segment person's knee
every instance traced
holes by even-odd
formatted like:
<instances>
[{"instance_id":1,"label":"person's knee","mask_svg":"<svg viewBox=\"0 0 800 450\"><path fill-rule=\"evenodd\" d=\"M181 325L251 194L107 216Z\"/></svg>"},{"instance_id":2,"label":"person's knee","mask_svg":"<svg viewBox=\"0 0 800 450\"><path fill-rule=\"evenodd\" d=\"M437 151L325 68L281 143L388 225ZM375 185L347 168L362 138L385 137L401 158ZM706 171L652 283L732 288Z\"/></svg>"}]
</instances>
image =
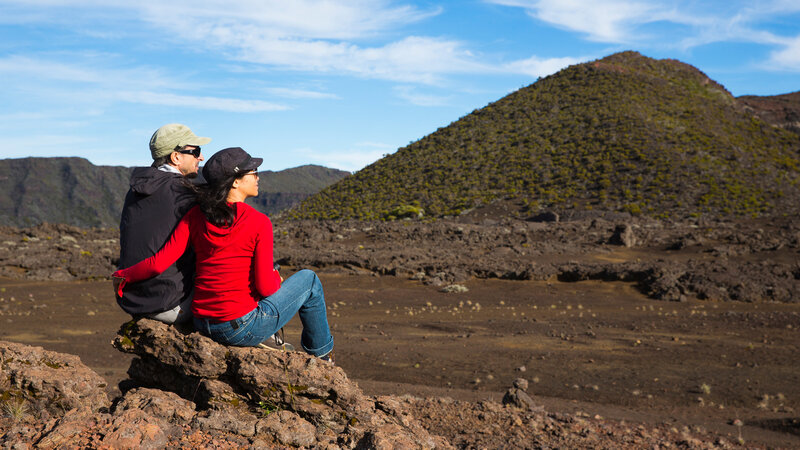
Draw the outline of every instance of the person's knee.
<instances>
[{"instance_id":1,"label":"person's knee","mask_svg":"<svg viewBox=\"0 0 800 450\"><path fill-rule=\"evenodd\" d=\"M305 278L309 278L314 279L318 278L316 274L313 270L307 269L301 269L301 270L297 272L297 274Z\"/></svg>"},{"instance_id":2,"label":"person's knee","mask_svg":"<svg viewBox=\"0 0 800 450\"><path fill-rule=\"evenodd\" d=\"M315 272L309 269L302 269L297 273L304 279L308 281L312 288L317 288L321 289L321 282L319 278Z\"/></svg>"}]
</instances>

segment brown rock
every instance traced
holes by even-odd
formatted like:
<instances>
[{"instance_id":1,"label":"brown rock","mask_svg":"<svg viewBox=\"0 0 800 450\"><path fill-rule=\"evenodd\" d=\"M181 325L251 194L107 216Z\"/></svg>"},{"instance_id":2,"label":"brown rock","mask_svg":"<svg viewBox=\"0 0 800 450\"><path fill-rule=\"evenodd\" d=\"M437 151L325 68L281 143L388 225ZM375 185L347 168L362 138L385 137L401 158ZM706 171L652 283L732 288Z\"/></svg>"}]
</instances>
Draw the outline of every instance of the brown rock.
<instances>
[{"instance_id":1,"label":"brown rock","mask_svg":"<svg viewBox=\"0 0 800 450\"><path fill-rule=\"evenodd\" d=\"M165 366L158 361L150 357L145 356L141 358L134 358L127 372L130 377L141 385L174 391L179 395L190 400L196 400L195 395L202 378L186 376L170 366Z\"/></svg>"},{"instance_id":2,"label":"brown rock","mask_svg":"<svg viewBox=\"0 0 800 450\"><path fill-rule=\"evenodd\" d=\"M614 245L622 245L629 248L635 246L637 242L636 237L631 226L631 225L626 224L624 225L619 225L615 228L612 236L609 242Z\"/></svg>"},{"instance_id":3,"label":"brown rock","mask_svg":"<svg viewBox=\"0 0 800 450\"><path fill-rule=\"evenodd\" d=\"M155 389L141 388L137 388L127 392L119 403L115 406L115 414L120 414L128 410L137 409L157 418L163 419L173 424L182 425L188 424L196 414L194 403L184 399L173 393Z\"/></svg>"},{"instance_id":4,"label":"brown rock","mask_svg":"<svg viewBox=\"0 0 800 450\"><path fill-rule=\"evenodd\" d=\"M111 431L105 434L101 442L111 448L161 449L165 447L171 435L176 435L180 434L180 428L171 425L138 409L129 409L124 411L113 420Z\"/></svg>"},{"instance_id":5,"label":"brown rock","mask_svg":"<svg viewBox=\"0 0 800 450\"><path fill-rule=\"evenodd\" d=\"M532 398L523 390L515 388L512 388L507 391L502 400L502 404L521 408L527 410L542 410L541 406L536 405Z\"/></svg>"},{"instance_id":6,"label":"brown rock","mask_svg":"<svg viewBox=\"0 0 800 450\"><path fill-rule=\"evenodd\" d=\"M92 427L94 423L92 420L94 413L89 406L79 408L75 408L64 413L62 417L58 419L52 428L44 434L44 436L36 442L36 447L44 449L50 449L59 448L73 441L74 438Z\"/></svg>"},{"instance_id":7,"label":"brown rock","mask_svg":"<svg viewBox=\"0 0 800 450\"><path fill-rule=\"evenodd\" d=\"M309 422L292 412L283 410L269 414L265 419L260 420L256 426L256 434L268 433L274 436L277 441L285 445L297 447L309 447L315 444L316 440L316 428Z\"/></svg>"},{"instance_id":8,"label":"brown rock","mask_svg":"<svg viewBox=\"0 0 800 450\"><path fill-rule=\"evenodd\" d=\"M235 393L231 385L219 380L210 379L202 379L197 385L194 396L200 406L204 409L210 408L215 409L225 409L231 406L237 407L245 402L246 398Z\"/></svg>"},{"instance_id":9,"label":"brown rock","mask_svg":"<svg viewBox=\"0 0 800 450\"><path fill-rule=\"evenodd\" d=\"M325 363L318 359L299 352L279 352L249 348L230 348L230 359L236 383L247 392L263 400L270 401L279 401L288 403L299 398L314 399L316 404L334 404L341 408L346 409L356 403L363 395L358 385L348 379L343 369ZM265 396L265 390L270 392Z\"/></svg>"},{"instance_id":10,"label":"brown rock","mask_svg":"<svg viewBox=\"0 0 800 450\"><path fill-rule=\"evenodd\" d=\"M227 367L226 360L226 348L220 345L196 332L186 335L179 333L175 327L170 327L158 321L146 319L125 323L112 343L119 351L152 357L164 365L176 368L185 375L210 378L218 377L224 373ZM168 341L170 345L163 345Z\"/></svg>"},{"instance_id":11,"label":"brown rock","mask_svg":"<svg viewBox=\"0 0 800 450\"><path fill-rule=\"evenodd\" d=\"M265 403L279 410L291 410L304 420L336 435L336 444L355 445L369 433L368 443L395 442L398 446L409 441L432 449L436 442L411 414L385 398L379 401L380 409L376 408L376 402L364 395L356 383L348 379L343 369L325 363L315 357L299 352L282 352L250 347L225 347L198 333L185 334L168 325L148 319L143 319L123 325L113 344L123 351L140 355L132 363L128 373L135 380L153 387L175 392L184 397L195 400L202 411L192 418L191 427L211 433L232 433L239 436L251 437L255 436L257 419L249 412L259 410ZM305 435L314 432L295 420L292 425L304 430ZM333 443L333 439L325 434L324 441L316 443L323 447ZM289 416L278 415L269 420L293 420ZM290 439L285 436L275 438L281 442Z\"/></svg>"},{"instance_id":12,"label":"brown rock","mask_svg":"<svg viewBox=\"0 0 800 450\"><path fill-rule=\"evenodd\" d=\"M400 425L391 423L380 426L373 430L367 431L362 439L357 443L356 448L361 449L389 450L400 449L433 449L435 445L433 440L421 442L414 439L414 436L407 434Z\"/></svg>"},{"instance_id":13,"label":"brown rock","mask_svg":"<svg viewBox=\"0 0 800 450\"><path fill-rule=\"evenodd\" d=\"M48 351L40 347L34 347L0 340L0 365L3 375L0 379L0 392L6 392L27 402L32 410L42 411L59 418L66 411L85 406L94 412L110 404L105 390L106 381L96 373L83 364L77 356Z\"/></svg>"},{"instance_id":14,"label":"brown rock","mask_svg":"<svg viewBox=\"0 0 800 450\"><path fill-rule=\"evenodd\" d=\"M254 415L246 413L240 409L233 407L225 409L209 410L196 416L191 424L192 428L208 431L227 432L246 437L253 437L256 432L256 425L258 420Z\"/></svg>"}]
</instances>

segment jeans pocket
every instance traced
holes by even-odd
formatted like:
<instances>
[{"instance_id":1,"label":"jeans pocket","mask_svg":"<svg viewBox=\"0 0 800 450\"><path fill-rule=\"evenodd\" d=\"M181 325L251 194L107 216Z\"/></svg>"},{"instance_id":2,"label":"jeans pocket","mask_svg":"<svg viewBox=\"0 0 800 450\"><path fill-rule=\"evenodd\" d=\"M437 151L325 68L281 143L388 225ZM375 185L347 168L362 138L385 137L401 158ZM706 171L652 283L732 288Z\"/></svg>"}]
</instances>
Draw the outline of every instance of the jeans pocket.
<instances>
[{"instance_id":1,"label":"jeans pocket","mask_svg":"<svg viewBox=\"0 0 800 450\"><path fill-rule=\"evenodd\" d=\"M213 340L230 345L237 345L248 340L249 330L255 316L253 311L239 318L222 324L216 325L211 327L211 336Z\"/></svg>"},{"instance_id":2,"label":"jeans pocket","mask_svg":"<svg viewBox=\"0 0 800 450\"><path fill-rule=\"evenodd\" d=\"M260 321L268 323L272 322L277 323L279 319L279 316L271 310L263 308L260 308L256 311L258 312Z\"/></svg>"},{"instance_id":3,"label":"jeans pocket","mask_svg":"<svg viewBox=\"0 0 800 450\"><path fill-rule=\"evenodd\" d=\"M238 339L238 337L243 331L243 330L231 328L227 323L225 325L214 328L211 329L211 336L213 340L226 344L231 344Z\"/></svg>"}]
</instances>

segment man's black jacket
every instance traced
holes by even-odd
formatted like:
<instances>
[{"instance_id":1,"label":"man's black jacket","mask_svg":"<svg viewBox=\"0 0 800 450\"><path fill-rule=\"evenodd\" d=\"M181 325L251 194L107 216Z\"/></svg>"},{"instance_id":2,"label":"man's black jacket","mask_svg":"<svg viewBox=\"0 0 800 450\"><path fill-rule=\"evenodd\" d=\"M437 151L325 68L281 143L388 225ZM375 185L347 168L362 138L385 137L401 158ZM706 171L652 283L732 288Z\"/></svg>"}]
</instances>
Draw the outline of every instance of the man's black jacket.
<instances>
[{"instance_id":1,"label":"man's black jacket","mask_svg":"<svg viewBox=\"0 0 800 450\"><path fill-rule=\"evenodd\" d=\"M130 182L130 188L126 196L121 216L120 227L120 251L119 269L127 268L155 254L165 243L181 218L195 204L196 192L182 175L163 171L150 167L134 168ZM134 316L165 311L174 308L192 293L195 257L190 248L176 263L161 274L145 281L126 285L122 298L116 299L122 309Z\"/></svg>"}]
</instances>

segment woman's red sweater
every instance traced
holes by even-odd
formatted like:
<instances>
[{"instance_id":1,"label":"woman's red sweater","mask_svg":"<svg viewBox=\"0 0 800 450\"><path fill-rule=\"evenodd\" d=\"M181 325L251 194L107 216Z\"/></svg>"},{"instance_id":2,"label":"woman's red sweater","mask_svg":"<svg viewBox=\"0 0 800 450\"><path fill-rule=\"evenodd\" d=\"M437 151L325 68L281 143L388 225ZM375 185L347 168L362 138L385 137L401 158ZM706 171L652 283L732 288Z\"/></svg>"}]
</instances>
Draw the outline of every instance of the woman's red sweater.
<instances>
[{"instance_id":1,"label":"woman's red sweater","mask_svg":"<svg viewBox=\"0 0 800 450\"><path fill-rule=\"evenodd\" d=\"M162 272L176 261L184 252L190 241L196 255L196 273L194 282L195 288L192 303L192 310L195 317L226 321L238 318L255 309L257 301L272 294L280 288L280 275L273 267L273 229L270 219L247 204L239 202L233 204L237 214L230 227L218 227L208 222L199 207L195 206L183 217L162 249L153 256L126 269L116 271L113 276L124 277L120 292L126 283L134 283L151 277Z\"/></svg>"}]
</instances>

